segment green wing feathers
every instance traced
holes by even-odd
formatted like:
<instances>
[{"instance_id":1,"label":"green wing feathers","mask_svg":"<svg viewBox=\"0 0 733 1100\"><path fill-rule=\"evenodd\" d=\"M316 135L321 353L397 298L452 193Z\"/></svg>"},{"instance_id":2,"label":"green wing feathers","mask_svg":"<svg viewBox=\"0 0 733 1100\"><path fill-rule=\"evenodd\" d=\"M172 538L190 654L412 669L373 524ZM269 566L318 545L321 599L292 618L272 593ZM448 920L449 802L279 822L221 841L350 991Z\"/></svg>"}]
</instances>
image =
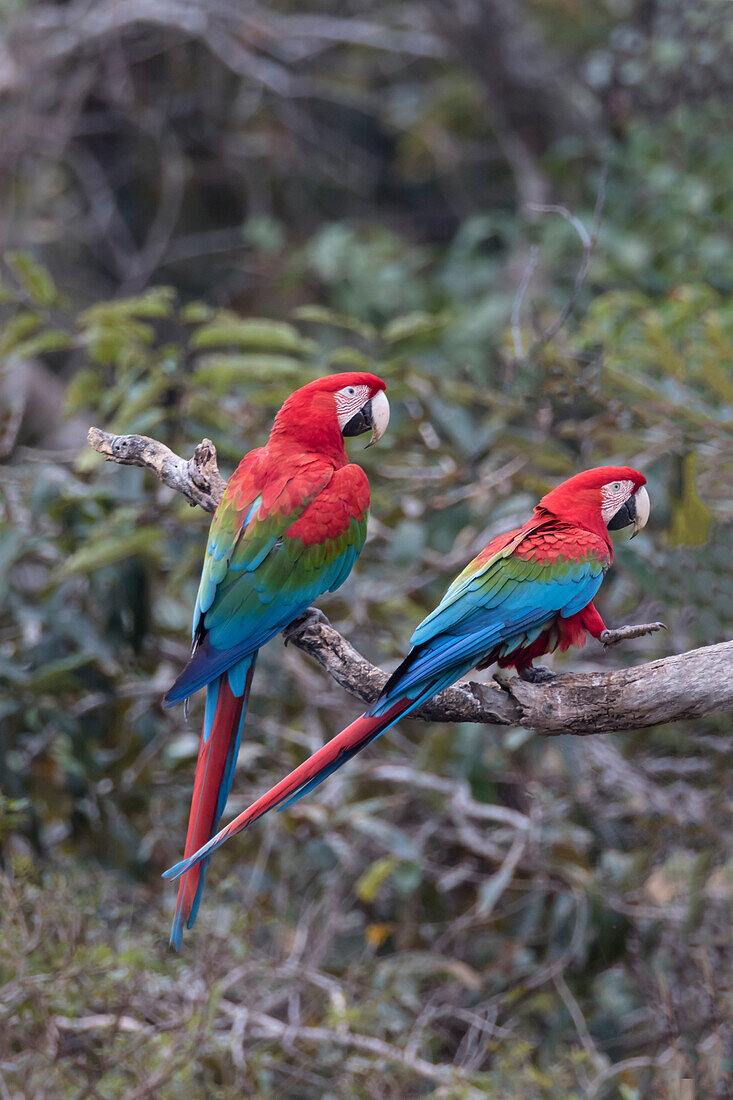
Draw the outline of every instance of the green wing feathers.
<instances>
[{"instance_id":1,"label":"green wing feathers","mask_svg":"<svg viewBox=\"0 0 733 1100\"><path fill-rule=\"evenodd\" d=\"M345 581L365 542L370 492L366 476L360 468L350 464L339 468L315 455L303 455L273 477L271 458L264 478L259 476L263 462L254 451L233 474L212 525L194 616L194 637L201 644L166 698L170 704L186 697L260 647L325 591L336 589Z\"/></svg>"}]
</instances>

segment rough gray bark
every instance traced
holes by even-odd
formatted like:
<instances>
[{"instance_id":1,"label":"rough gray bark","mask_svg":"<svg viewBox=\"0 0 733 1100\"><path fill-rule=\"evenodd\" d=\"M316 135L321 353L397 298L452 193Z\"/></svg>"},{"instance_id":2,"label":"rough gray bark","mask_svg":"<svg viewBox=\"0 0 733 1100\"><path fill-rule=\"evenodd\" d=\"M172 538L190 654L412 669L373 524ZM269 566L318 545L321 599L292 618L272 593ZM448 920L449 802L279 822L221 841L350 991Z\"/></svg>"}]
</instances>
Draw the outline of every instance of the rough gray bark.
<instances>
[{"instance_id":1,"label":"rough gray bark","mask_svg":"<svg viewBox=\"0 0 733 1100\"><path fill-rule=\"evenodd\" d=\"M114 435L91 426L87 435L87 443L107 460L126 465L132 465L150 469L162 482L184 495L193 506L198 505L208 512L213 513L222 497L226 483L219 473L215 446L207 438L198 444L191 459L187 461L176 454L163 444L148 437L135 435Z\"/></svg>"},{"instance_id":2,"label":"rough gray bark","mask_svg":"<svg viewBox=\"0 0 733 1100\"><path fill-rule=\"evenodd\" d=\"M718 712L733 712L733 640L621 670L601 673L557 675L550 683L531 684L502 673L495 684L464 683L446 690L414 712L413 717L430 721L486 723L521 726L545 734L595 734L647 727ZM199 444L188 462L160 443L144 436L116 436L91 427L88 434L89 445L110 461L149 468L163 482L209 512L214 512L226 486L218 471L215 448L208 439ZM285 640L312 656L340 686L366 703L376 699L388 676L363 658L317 609L311 608L283 631ZM616 640L634 636L638 628L620 628Z\"/></svg>"}]
</instances>

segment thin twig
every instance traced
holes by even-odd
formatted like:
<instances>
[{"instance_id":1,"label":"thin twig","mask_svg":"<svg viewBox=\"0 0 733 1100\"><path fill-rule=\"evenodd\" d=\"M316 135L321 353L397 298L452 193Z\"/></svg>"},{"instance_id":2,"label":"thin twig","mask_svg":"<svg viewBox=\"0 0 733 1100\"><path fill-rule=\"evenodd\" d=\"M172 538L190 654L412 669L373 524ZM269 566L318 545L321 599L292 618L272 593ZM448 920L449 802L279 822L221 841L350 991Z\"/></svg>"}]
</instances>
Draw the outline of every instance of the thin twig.
<instances>
[{"instance_id":1,"label":"thin twig","mask_svg":"<svg viewBox=\"0 0 733 1100\"><path fill-rule=\"evenodd\" d=\"M591 1036L585 1019L578 1003L568 986L562 973L555 976L553 982L570 1015L582 1046L588 1054L597 1070L602 1071L606 1068L604 1060Z\"/></svg>"},{"instance_id":2,"label":"thin twig","mask_svg":"<svg viewBox=\"0 0 733 1100\"><path fill-rule=\"evenodd\" d=\"M293 1027L264 1013L249 1011L244 1018L243 1026L253 1037L282 1040L289 1032L293 1040L298 1042L351 1049L375 1056L390 1064L398 1066L422 1078L444 1085L461 1085L465 1096L478 1098L486 1094L472 1086L468 1075L458 1067L430 1063L400 1047L377 1038L348 1031L300 1025ZM225 1000L220 1003L224 1011L236 1018L242 1014L242 1006Z\"/></svg>"},{"instance_id":3,"label":"thin twig","mask_svg":"<svg viewBox=\"0 0 733 1100\"><path fill-rule=\"evenodd\" d=\"M603 208L605 202L608 168L607 163L602 170L594 211L594 220L589 234L582 222L563 205L529 203L526 208L534 213L547 214L556 214L562 217L573 227L581 242L582 255L570 296L562 309L552 323L535 338L527 355L528 360L541 348L553 340L564 325L575 307L585 282L598 236ZM528 264L514 300L511 319L515 354L518 361L523 359L520 323L520 312L523 299L537 263L538 251L537 246L533 246Z\"/></svg>"},{"instance_id":4,"label":"thin twig","mask_svg":"<svg viewBox=\"0 0 733 1100\"><path fill-rule=\"evenodd\" d=\"M626 1059L610 1066L599 1073L591 1083L587 1094L588 1100L593 1100L599 1093L601 1086L614 1077L627 1072L638 1069L651 1068L657 1065L659 1060L648 1056L639 1056Z\"/></svg>"},{"instance_id":5,"label":"thin twig","mask_svg":"<svg viewBox=\"0 0 733 1100\"><path fill-rule=\"evenodd\" d=\"M512 331L515 355L518 360L523 359L523 346L520 323L520 317L523 300L538 262L539 249L537 245L532 245L530 249L530 255L513 303L511 318Z\"/></svg>"}]
</instances>

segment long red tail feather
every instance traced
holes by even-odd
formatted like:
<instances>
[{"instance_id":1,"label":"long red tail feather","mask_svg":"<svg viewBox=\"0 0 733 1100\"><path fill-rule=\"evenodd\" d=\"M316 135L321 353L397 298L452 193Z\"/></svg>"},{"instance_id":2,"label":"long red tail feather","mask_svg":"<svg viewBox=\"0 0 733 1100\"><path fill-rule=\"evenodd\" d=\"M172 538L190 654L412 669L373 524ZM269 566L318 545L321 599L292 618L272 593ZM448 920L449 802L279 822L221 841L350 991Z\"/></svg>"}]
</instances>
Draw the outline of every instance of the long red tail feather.
<instances>
[{"instance_id":1,"label":"long red tail feather","mask_svg":"<svg viewBox=\"0 0 733 1100\"><path fill-rule=\"evenodd\" d=\"M377 716L362 715L262 796L195 852L164 873L165 878L185 877L217 848L232 836L241 831L272 809L294 801L311 790L395 722L405 710L415 704L409 700L400 700L387 713Z\"/></svg>"},{"instance_id":2,"label":"long red tail feather","mask_svg":"<svg viewBox=\"0 0 733 1100\"><path fill-rule=\"evenodd\" d=\"M240 696L233 695L226 672L220 677L213 720L207 734L209 715L205 718L199 747L185 847L185 856L193 854L209 840L219 821L231 784L233 770L236 763L234 757L238 749L241 719L248 698L251 676L251 669L244 694ZM176 949L180 948L184 924L190 928L195 918L201 894L205 865L198 864L181 877L171 935L171 943Z\"/></svg>"}]
</instances>

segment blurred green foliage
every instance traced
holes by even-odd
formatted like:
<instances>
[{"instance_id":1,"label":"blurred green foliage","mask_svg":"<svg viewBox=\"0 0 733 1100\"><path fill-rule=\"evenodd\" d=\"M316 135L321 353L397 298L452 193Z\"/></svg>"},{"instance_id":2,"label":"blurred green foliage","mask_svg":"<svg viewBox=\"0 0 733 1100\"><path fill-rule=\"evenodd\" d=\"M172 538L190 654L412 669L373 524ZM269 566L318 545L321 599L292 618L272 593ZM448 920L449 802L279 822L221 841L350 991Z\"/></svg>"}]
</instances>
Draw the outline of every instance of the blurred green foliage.
<instances>
[{"instance_id":1,"label":"blurred green foliage","mask_svg":"<svg viewBox=\"0 0 733 1100\"><path fill-rule=\"evenodd\" d=\"M161 698L183 661L208 520L142 470L106 465L76 438L63 447L23 436L24 409L11 385L19 366L37 360L64 383L63 416L72 424L153 435L184 455L205 435L215 442L224 474L265 437L274 411L293 388L326 371L369 368L387 380L394 418L379 448L350 451L369 473L373 499L370 539L347 586L320 603L344 635L376 663L394 663L455 572L495 533L523 519L541 492L578 469L612 461L639 466L649 478L653 518L631 548L622 537L599 603L608 624L663 618L670 630L604 655L596 645L555 659L555 667L608 668L722 640L729 629L733 388L733 270L722 228L733 216L732 159L725 105L711 96L655 115L640 107L608 150L609 178L598 242L576 308L553 342L537 340L570 297L581 255L574 228L557 215L517 218L505 180L498 199L460 217L449 233L419 238L379 211L293 228L293 211L249 217L243 227L249 263L265 275L269 303L212 305L166 285L86 301L27 250L7 255L0 295L0 838L4 852L0 1054L7 1095L61 1098L200 1097L494 1097L498 1100L672 1100L681 1077L694 1078L699 1096L722 1096L730 974L731 863L724 845L730 795L729 724L720 716L612 737L540 739L523 730L403 723L308 801L236 839L211 865L202 912L178 959L165 952L173 891L157 875L181 854L201 713L163 712ZM274 643L263 653L228 814L235 813L359 710L301 654ZM400 136L393 154L400 173L430 176L437 132L476 139L476 84L455 62L386 105ZM573 141L554 143L541 165L569 208L590 229L601 174ZM592 26L551 5L540 16L550 38L573 30L567 46L599 66L607 20ZM512 305L533 244L540 258L513 332ZM661 52L653 63L667 80L672 54Z\"/></svg>"}]
</instances>

